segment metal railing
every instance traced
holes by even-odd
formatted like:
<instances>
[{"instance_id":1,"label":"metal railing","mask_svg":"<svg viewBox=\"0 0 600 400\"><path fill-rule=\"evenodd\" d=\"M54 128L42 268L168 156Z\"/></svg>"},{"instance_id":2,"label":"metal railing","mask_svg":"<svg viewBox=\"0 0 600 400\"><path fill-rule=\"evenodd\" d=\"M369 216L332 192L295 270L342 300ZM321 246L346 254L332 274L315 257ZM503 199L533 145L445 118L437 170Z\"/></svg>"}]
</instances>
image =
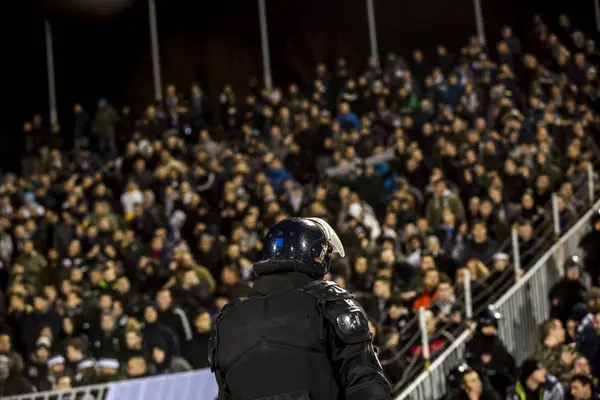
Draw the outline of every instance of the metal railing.
<instances>
[{"instance_id":1,"label":"metal railing","mask_svg":"<svg viewBox=\"0 0 600 400\"><path fill-rule=\"evenodd\" d=\"M514 355L518 364L532 353L540 336L541 324L550 317L550 305L547 297L551 287L562 277L562 263L566 256L581 255L580 240L590 229L590 219L600 208L600 201L597 201L585 215L543 255L533 267L494 304L503 317L499 324L499 334L507 349ZM448 386L446 378L451 370L464 361L466 345L473 330L468 330L455 340L444 353L433 362L428 370L421 373L395 400L431 400L440 399L446 392Z\"/></svg>"},{"instance_id":2,"label":"metal railing","mask_svg":"<svg viewBox=\"0 0 600 400\"><path fill-rule=\"evenodd\" d=\"M201 370L122 381L99 385L93 385L64 390L43 392L2 398L8 400L162 400L166 399L189 400L215 400L218 393L217 385L211 370L207 368Z\"/></svg>"}]
</instances>

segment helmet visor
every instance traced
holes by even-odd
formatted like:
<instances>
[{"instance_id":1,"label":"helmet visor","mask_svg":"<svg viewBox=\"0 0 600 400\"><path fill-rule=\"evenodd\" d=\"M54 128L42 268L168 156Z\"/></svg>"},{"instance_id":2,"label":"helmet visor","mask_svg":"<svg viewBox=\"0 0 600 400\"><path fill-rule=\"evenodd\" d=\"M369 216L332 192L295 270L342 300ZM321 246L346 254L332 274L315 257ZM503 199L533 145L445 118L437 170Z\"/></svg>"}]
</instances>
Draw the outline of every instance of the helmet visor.
<instances>
[{"instance_id":1,"label":"helmet visor","mask_svg":"<svg viewBox=\"0 0 600 400\"><path fill-rule=\"evenodd\" d=\"M345 251L343 246L338 236L331 226L324 220L320 218L305 218L308 220L312 221L320 227L324 234L329 244L332 248L334 253L338 253L341 257L345 257Z\"/></svg>"}]
</instances>

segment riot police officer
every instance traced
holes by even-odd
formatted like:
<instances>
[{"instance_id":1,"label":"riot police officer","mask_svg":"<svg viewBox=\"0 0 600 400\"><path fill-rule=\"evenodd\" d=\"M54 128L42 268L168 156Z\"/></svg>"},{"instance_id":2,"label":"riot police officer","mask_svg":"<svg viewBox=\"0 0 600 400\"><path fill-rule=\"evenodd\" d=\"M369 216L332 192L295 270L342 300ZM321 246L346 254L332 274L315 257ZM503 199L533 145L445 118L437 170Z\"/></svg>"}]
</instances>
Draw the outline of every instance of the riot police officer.
<instances>
[{"instance_id":1,"label":"riot police officer","mask_svg":"<svg viewBox=\"0 0 600 400\"><path fill-rule=\"evenodd\" d=\"M468 363L480 373L488 378L492 388L504 399L508 387L512 385L516 376L516 367L514 359L498 336L498 325L501 318L501 315L493 305L489 305L479 317L476 333L466 346L467 352L466 357Z\"/></svg>"},{"instance_id":2,"label":"riot police officer","mask_svg":"<svg viewBox=\"0 0 600 400\"><path fill-rule=\"evenodd\" d=\"M209 360L219 386L219 400L274 400L278 399L301 400L327 400L336 399L359 400L391 400L391 390L374 350L365 312L346 291L332 282L321 280L329 269L332 253L345 256L344 249L336 233L324 220L317 218L291 218L280 221L269 230L264 241L264 260L253 265L257 277L249 298L237 300L224 307L216 321L209 345Z\"/></svg>"}]
</instances>

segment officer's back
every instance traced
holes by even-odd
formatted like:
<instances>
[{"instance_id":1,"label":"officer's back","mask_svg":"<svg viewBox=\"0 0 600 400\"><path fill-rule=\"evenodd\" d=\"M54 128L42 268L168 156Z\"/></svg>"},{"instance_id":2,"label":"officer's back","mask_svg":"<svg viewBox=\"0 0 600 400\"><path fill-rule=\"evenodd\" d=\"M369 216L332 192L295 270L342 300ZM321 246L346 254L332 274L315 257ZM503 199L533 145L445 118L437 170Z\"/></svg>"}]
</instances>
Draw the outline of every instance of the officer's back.
<instances>
[{"instance_id":1,"label":"officer's back","mask_svg":"<svg viewBox=\"0 0 600 400\"><path fill-rule=\"evenodd\" d=\"M218 317L210 348L211 365L220 386L220 399L263 400L302 400L361 399L386 400L391 398L390 389L374 354L367 319L363 311L347 292L331 282L320 280L329 267L330 253L334 250L344 254L338 237L325 222L320 220L293 219L282 221L271 229L265 241L266 260L254 265L257 276L250 298L237 301L227 306Z\"/></svg>"}]
</instances>

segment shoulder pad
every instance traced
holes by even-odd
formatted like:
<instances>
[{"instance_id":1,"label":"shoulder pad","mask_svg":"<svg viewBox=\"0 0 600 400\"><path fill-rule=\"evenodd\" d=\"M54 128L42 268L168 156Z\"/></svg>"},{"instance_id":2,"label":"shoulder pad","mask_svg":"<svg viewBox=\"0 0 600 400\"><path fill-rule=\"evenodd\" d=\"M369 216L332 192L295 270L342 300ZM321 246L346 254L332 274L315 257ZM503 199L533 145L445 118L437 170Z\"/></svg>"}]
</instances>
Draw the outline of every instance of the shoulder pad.
<instances>
[{"instance_id":1,"label":"shoulder pad","mask_svg":"<svg viewBox=\"0 0 600 400\"><path fill-rule=\"evenodd\" d=\"M372 339L368 324L368 319L363 309L352 297L347 291L331 281L314 281L299 290L315 298L319 304L325 318L331 322L337 336L346 343L358 343Z\"/></svg>"},{"instance_id":2,"label":"shoulder pad","mask_svg":"<svg viewBox=\"0 0 600 400\"><path fill-rule=\"evenodd\" d=\"M331 281L322 281L314 281L303 287L298 289L302 292L314 297L317 301L322 302L327 302L345 299L350 299L351 295L347 291Z\"/></svg>"},{"instance_id":3,"label":"shoulder pad","mask_svg":"<svg viewBox=\"0 0 600 400\"><path fill-rule=\"evenodd\" d=\"M367 316L361 306L353 299L343 299L327 302L324 306L324 315L332 324L338 337L346 343L357 343L366 341L371 339L371 333L369 329Z\"/></svg>"},{"instance_id":4,"label":"shoulder pad","mask_svg":"<svg viewBox=\"0 0 600 400\"><path fill-rule=\"evenodd\" d=\"M218 345L218 323L222 320L224 316L229 310L234 308L240 304L248 298L238 298L238 299L231 301L224 306L220 312L215 320L211 335L209 340L208 349L208 354L209 364L213 373L218 367L216 355Z\"/></svg>"}]
</instances>

